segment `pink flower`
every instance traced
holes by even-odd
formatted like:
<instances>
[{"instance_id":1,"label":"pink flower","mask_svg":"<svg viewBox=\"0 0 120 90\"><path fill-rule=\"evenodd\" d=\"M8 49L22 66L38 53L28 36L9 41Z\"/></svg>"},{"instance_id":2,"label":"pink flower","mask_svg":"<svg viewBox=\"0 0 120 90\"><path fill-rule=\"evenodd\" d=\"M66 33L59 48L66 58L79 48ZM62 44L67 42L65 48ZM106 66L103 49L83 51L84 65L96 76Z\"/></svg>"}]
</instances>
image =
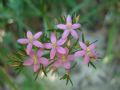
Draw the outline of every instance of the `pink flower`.
<instances>
[{"instance_id":1,"label":"pink flower","mask_svg":"<svg viewBox=\"0 0 120 90\"><path fill-rule=\"evenodd\" d=\"M23 65L28 66L33 65L33 69L35 73L36 72L39 70L40 66L40 63L41 65L42 63L45 68L49 63L48 59L47 59L43 57L42 58L43 52L43 50L38 50L38 52L36 53L32 51L30 53L30 58L27 59L23 64Z\"/></svg>"},{"instance_id":2,"label":"pink flower","mask_svg":"<svg viewBox=\"0 0 120 90\"><path fill-rule=\"evenodd\" d=\"M88 46L82 42L79 42L80 45L83 50L79 51L78 50L75 54L75 57L83 56L84 58L84 63L87 64L88 64L91 58L96 59L97 55L94 49L95 49L96 45L94 44L92 44Z\"/></svg>"},{"instance_id":3,"label":"pink flower","mask_svg":"<svg viewBox=\"0 0 120 90\"><path fill-rule=\"evenodd\" d=\"M69 55L69 51L68 48L64 48L66 49L66 53L64 54L58 54L58 59L57 60L53 65L53 67L57 68L62 67L63 67L67 70L69 70L71 67L70 62L74 60L74 55Z\"/></svg>"},{"instance_id":4,"label":"pink flower","mask_svg":"<svg viewBox=\"0 0 120 90\"><path fill-rule=\"evenodd\" d=\"M29 53L32 49L32 47L33 45L39 48L41 48L39 47L43 48L43 44L37 40L42 34L42 32L40 32L36 33L33 37L33 35L31 31L27 31L27 38L24 38L18 39L18 43L23 44L27 44L27 49L26 50L28 55Z\"/></svg>"},{"instance_id":5,"label":"pink flower","mask_svg":"<svg viewBox=\"0 0 120 90\"><path fill-rule=\"evenodd\" d=\"M62 36L64 38L65 38L70 34L76 39L78 39L78 35L76 31L74 30L80 27L80 24L79 23L73 24L72 25L72 20L70 15L68 15L66 19L66 24L59 24L58 23L57 28L64 30L64 32Z\"/></svg>"},{"instance_id":6,"label":"pink flower","mask_svg":"<svg viewBox=\"0 0 120 90\"><path fill-rule=\"evenodd\" d=\"M62 47L60 46L63 45L65 43L66 39L61 39L57 41L56 36L53 32L51 35L51 43L47 43L43 44L45 45L45 48L50 49L51 49L50 55L50 59L53 59L55 57L56 53L57 52L62 54L66 53L66 50Z\"/></svg>"}]
</instances>

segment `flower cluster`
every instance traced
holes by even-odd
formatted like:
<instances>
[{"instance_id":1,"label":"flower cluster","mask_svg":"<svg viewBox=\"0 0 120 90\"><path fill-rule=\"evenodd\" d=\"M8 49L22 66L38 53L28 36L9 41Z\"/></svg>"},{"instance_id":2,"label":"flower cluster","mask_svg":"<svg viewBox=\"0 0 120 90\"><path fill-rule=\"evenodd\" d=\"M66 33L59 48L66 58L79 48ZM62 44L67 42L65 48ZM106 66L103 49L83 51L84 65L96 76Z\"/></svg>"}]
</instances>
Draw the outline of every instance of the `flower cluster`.
<instances>
[{"instance_id":1,"label":"flower cluster","mask_svg":"<svg viewBox=\"0 0 120 90\"><path fill-rule=\"evenodd\" d=\"M26 52L29 57L28 59L24 61L23 65L28 66L32 65L33 67L34 72L38 72L41 68L40 69L41 65L45 68L47 68L50 64L50 67L55 69L64 68L66 72L70 71L71 67L71 62L72 62L78 57L82 57L84 58L84 62L85 64L89 64L90 60L93 59L97 59L97 55L95 51L96 46L93 42L92 44L84 42L79 40L78 29L82 26L78 23L73 23L72 19L70 15L69 14L66 18L66 24L59 24L55 26L59 29L56 30L56 32L51 32L51 34L49 42L44 42L44 44L41 40L40 42L40 38L46 38L41 36L45 33L41 32L39 32L33 35L31 31L27 31L27 38L24 38L18 39L18 43L22 44L26 44L27 45L26 50ZM63 32L59 40L57 37L57 30L63 30ZM48 51L49 53L50 54L46 57L44 54L45 51ZM37 50L35 49L33 48L37 48ZM78 47L76 48L75 48L76 46ZM73 39L73 43L72 41ZM78 46L76 45L80 45ZM74 53L73 51L74 49ZM75 41L77 42L74 42Z\"/></svg>"}]
</instances>

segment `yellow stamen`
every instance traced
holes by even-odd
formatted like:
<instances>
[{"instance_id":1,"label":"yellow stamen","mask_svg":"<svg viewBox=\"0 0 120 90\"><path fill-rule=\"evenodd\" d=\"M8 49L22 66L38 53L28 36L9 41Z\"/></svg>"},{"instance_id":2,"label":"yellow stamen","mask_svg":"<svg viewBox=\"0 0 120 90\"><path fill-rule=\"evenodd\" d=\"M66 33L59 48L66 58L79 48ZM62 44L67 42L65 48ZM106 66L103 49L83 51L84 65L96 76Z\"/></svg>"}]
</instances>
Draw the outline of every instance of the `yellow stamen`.
<instances>
[{"instance_id":1,"label":"yellow stamen","mask_svg":"<svg viewBox=\"0 0 120 90\"><path fill-rule=\"evenodd\" d=\"M90 48L87 48L87 55L91 56L90 57L90 58L94 58L94 56L91 51Z\"/></svg>"},{"instance_id":2,"label":"yellow stamen","mask_svg":"<svg viewBox=\"0 0 120 90\"><path fill-rule=\"evenodd\" d=\"M37 59L38 59L36 55L33 56L34 64L37 64Z\"/></svg>"},{"instance_id":3,"label":"yellow stamen","mask_svg":"<svg viewBox=\"0 0 120 90\"><path fill-rule=\"evenodd\" d=\"M91 59L95 60L96 58L91 51L90 48L87 48L87 54L90 58Z\"/></svg>"},{"instance_id":4,"label":"yellow stamen","mask_svg":"<svg viewBox=\"0 0 120 90\"><path fill-rule=\"evenodd\" d=\"M87 49L87 55L92 56L92 54L89 47Z\"/></svg>"},{"instance_id":5,"label":"yellow stamen","mask_svg":"<svg viewBox=\"0 0 120 90\"><path fill-rule=\"evenodd\" d=\"M72 24L71 23L67 23L67 29L70 30L71 30Z\"/></svg>"},{"instance_id":6,"label":"yellow stamen","mask_svg":"<svg viewBox=\"0 0 120 90\"><path fill-rule=\"evenodd\" d=\"M55 48L57 47L56 43L52 43L52 47Z\"/></svg>"},{"instance_id":7,"label":"yellow stamen","mask_svg":"<svg viewBox=\"0 0 120 90\"><path fill-rule=\"evenodd\" d=\"M60 58L62 58L62 62L65 62L67 59L65 55L61 55L63 56Z\"/></svg>"},{"instance_id":8,"label":"yellow stamen","mask_svg":"<svg viewBox=\"0 0 120 90\"><path fill-rule=\"evenodd\" d=\"M33 39L33 35L29 35L28 38L30 43L32 43Z\"/></svg>"},{"instance_id":9,"label":"yellow stamen","mask_svg":"<svg viewBox=\"0 0 120 90\"><path fill-rule=\"evenodd\" d=\"M87 51L88 52L90 52L90 48L88 46Z\"/></svg>"}]
</instances>

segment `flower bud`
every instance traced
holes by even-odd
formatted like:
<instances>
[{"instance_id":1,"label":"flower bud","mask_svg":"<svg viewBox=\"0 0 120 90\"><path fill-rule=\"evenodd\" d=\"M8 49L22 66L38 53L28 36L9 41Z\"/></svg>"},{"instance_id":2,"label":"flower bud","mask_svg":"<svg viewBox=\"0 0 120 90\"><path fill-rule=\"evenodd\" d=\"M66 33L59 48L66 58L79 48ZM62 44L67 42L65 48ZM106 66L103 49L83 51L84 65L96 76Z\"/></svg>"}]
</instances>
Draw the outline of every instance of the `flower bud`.
<instances>
[{"instance_id":1,"label":"flower bud","mask_svg":"<svg viewBox=\"0 0 120 90\"><path fill-rule=\"evenodd\" d=\"M71 40L68 40L67 43L67 47L70 47L71 45Z\"/></svg>"},{"instance_id":2,"label":"flower bud","mask_svg":"<svg viewBox=\"0 0 120 90\"><path fill-rule=\"evenodd\" d=\"M76 23L79 22L80 18L80 16L79 14L76 18Z\"/></svg>"}]
</instances>

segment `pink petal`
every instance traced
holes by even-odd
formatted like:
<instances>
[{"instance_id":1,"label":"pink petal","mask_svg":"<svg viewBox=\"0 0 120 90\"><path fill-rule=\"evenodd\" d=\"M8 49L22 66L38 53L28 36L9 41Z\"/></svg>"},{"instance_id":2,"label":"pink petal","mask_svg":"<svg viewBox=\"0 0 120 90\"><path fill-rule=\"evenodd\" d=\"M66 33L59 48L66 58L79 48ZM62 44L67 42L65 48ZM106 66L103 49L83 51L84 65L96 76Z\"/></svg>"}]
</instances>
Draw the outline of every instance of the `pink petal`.
<instances>
[{"instance_id":1,"label":"pink petal","mask_svg":"<svg viewBox=\"0 0 120 90\"><path fill-rule=\"evenodd\" d=\"M50 43L45 43L44 46L46 49L51 49L52 48L52 44Z\"/></svg>"},{"instance_id":2,"label":"pink petal","mask_svg":"<svg viewBox=\"0 0 120 90\"><path fill-rule=\"evenodd\" d=\"M63 39L66 39L70 32L67 30L65 30L62 36Z\"/></svg>"},{"instance_id":3,"label":"pink petal","mask_svg":"<svg viewBox=\"0 0 120 90\"><path fill-rule=\"evenodd\" d=\"M90 48L90 50L92 50L96 48L96 45L95 44L91 44L88 48Z\"/></svg>"},{"instance_id":4,"label":"pink petal","mask_svg":"<svg viewBox=\"0 0 120 90\"><path fill-rule=\"evenodd\" d=\"M65 48L66 52L66 56L67 55L69 54L69 50L66 46Z\"/></svg>"},{"instance_id":5,"label":"pink petal","mask_svg":"<svg viewBox=\"0 0 120 90\"><path fill-rule=\"evenodd\" d=\"M18 39L17 42L21 44L27 44L28 43L28 39L23 39L25 38L21 39Z\"/></svg>"},{"instance_id":6,"label":"pink petal","mask_svg":"<svg viewBox=\"0 0 120 90\"><path fill-rule=\"evenodd\" d=\"M65 30L66 29L67 29L66 25L62 24L58 24L57 27L57 28Z\"/></svg>"},{"instance_id":7,"label":"pink petal","mask_svg":"<svg viewBox=\"0 0 120 90\"><path fill-rule=\"evenodd\" d=\"M66 19L67 24L68 23L72 23L72 20L70 15L68 15Z\"/></svg>"},{"instance_id":8,"label":"pink petal","mask_svg":"<svg viewBox=\"0 0 120 90\"><path fill-rule=\"evenodd\" d=\"M32 44L29 43L27 46L26 51L28 55L32 50Z\"/></svg>"},{"instance_id":9,"label":"pink petal","mask_svg":"<svg viewBox=\"0 0 120 90\"><path fill-rule=\"evenodd\" d=\"M68 59L69 61L73 61L75 59L74 56L75 55L68 55Z\"/></svg>"},{"instance_id":10,"label":"pink petal","mask_svg":"<svg viewBox=\"0 0 120 90\"><path fill-rule=\"evenodd\" d=\"M57 51L61 54L65 54L66 52L65 48L61 47L57 47Z\"/></svg>"},{"instance_id":11,"label":"pink petal","mask_svg":"<svg viewBox=\"0 0 120 90\"><path fill-rule=\"evenodd\" d=\"M68 68L69 70L71 66L69 62L65 63L64 64L64 68L68 70Z\"/></svg>"},{"instance_id":12,"label":"pink petal","mask_svg":"<svg viewBox=\"0 0 120 90\"><path fill-rule=\"evenodd\" d=\"M73 24L72 27L72 29L76 29L80 27L80 24Z\"/></svg>"},{"instance_id":13,"label":"pink petal","mask_svg":"<svg viewBox=\"0 0 120 90\"><path fill-rule=\"evenodd\" d=\"M91 58L87 55L85 55L84 59L84 63L87 64L89 63L90 59Z\"/></svg>"},{"instance_id":14,"label":"pink petal","mask_svg":"<svg viewBox=\"0 0 120 90\"><path fill-rule=\"evenodd\" d=\"M39 48L41 47L42 48L45 46L40 42L36 40L34 42L33 40L33 45Z\"/></svg>"},{"instance_id":15,"label":"pink petal","mask_svg":"<svg viewBox=\"0 0 120 90\"><path fill-rule=\"evenodd\" d=\"M57 55L58 59L62 57L63 55L64 54L57 53Z\"/></svg>"},{"instance_id":16,"label":"pink petal","mask_svg":"<svg viewBox=\"0 0 120 90\"><path fill-rule=\"evenodd\" d=\"M80 45L83 50L86 50L87 48L87 47L83 42L79 42Z\"/></svg>"},{"instance_id":17,"label":"pink petal","mask_svg":"<svg viewBox=\"0 0 120 90\"><path fill-rule=\"evenodd\" d=\"M53 59L54 58L56 53L56 49L53 48L50 53L50 59Z\"/></svg>"},{"instance_id":18,"label":"pink petal","mask_svg":"<svg viewBox=\"0 0 120 90\"><path fill-rule=\"evenodd\" d=\"M23 65L28 66L33 64L33 60L29 58L28 60L24 61Z\"/></svg>"},{"instance_id":19,"label":"pink petal","mask_svg":"<svg viewBox=\"0 0 120 90\"><path fill-rule=\"evenodd\" d=\"M92 50L93 51L91 51L95 59L96 57L97 59L97 53L96 52Z\"/></svg>"},{"instance_id":20,"label":"pink petal","mask_svg":"<svg viewBox=\"0 0 120 90\"><path fill-rule=\"evenodd\" d=\"M61 60L57 60L53 65L54 67L59 68L62 64Z\"/></svg>"},{"instance_id":21,"label":"pink petal","mask_svg":"<svg viewBox=\"0 0 120 90\"><path fill-rule=\"evenodd\" d=\"M32 59L36 53L32 50L29 52L29 55Z\"/></svg>"},{"instance_id":22,"label":"pink petal","mask_svg":"<svg viewBox=\"0 0 120 90\"><path fill-rule=\"evenodd\" d=\"M78 51L75 53L75 57L79 57L85 55L85 51Z\"/></svg>"},{"instance_id":23,"label":"pink petal","mask_svg":"<svg viewBox=\"0 0 120 90\"><path fill-rule=\"evenodd\" d=\"M39 60L39 62L43 64L45 67L48 66L49 62L48 59L47 59L43 57L42 56Z\"/></svg>"},{"instance_id":24,"label":"pink petal","mask_svg":"<svg viewBox=\"0 0 120 90\"><path fill-rule=\"evenodd\" d=\"M38 39L42 34L42 32L39 32L34 35L34 39Z\"/></svg>"},{"instance_id":25,"label":"pink petal","mask_svg":"<svg viewBox=\"0 0 120 90\"><path fill-rule=\"evenodd\" d=\"M39 70L39 64L34 64L34 69L33 67L35 73L36 72Z\"/></svg>"},{"instance_id":26,"label":"pink petal","mask_svg":"<svg viewBox=\"0 0 120 90\"><path fill-rule=\"evenodd\" d=\"M27 38L33 37L32 32L31 31L27 31Z\"/></svg>"},{"instance_id":27,"label":"pink petal","mask_svg":"<svg viewBox=\"0 0 120 90\"><path fill-rule=\"evenodd\" d=\"M43 49L39 49L37 52L37 55L39 58L44 54L44 50Z\"/></svg>"},{"instance_id":28,"label":"pink petal","mask_svg":"<svg viewBox=\"0 0 120 90\"><path fill-rule=\"evenodd\" d=\"M57 39L56 41L56 36L53 32L51 35L51 41L52 43L56 43Z\"/></svg>"},{"instance_id":29,"label":"pink petal","mask_svg":"<svg viewBox=\"0 0 120 90\"><path fill-rule=\"evenodd\" d=\"M66 42L67 38L63 38L65 39L61 38L60 40L58 40L57 44L61 46L62 45Z\"/></svg>"},{"instance_id":30,"label":"pink petal","mask_svg":"<svg viewBox=\"0 0 120 90\"><path fill-rule=\"evenodd\" d=\"M76 39L78 39L78 35L76 31L75 30L71 30L71 32L72 36Z\"/></svg>"}]
</instances>

